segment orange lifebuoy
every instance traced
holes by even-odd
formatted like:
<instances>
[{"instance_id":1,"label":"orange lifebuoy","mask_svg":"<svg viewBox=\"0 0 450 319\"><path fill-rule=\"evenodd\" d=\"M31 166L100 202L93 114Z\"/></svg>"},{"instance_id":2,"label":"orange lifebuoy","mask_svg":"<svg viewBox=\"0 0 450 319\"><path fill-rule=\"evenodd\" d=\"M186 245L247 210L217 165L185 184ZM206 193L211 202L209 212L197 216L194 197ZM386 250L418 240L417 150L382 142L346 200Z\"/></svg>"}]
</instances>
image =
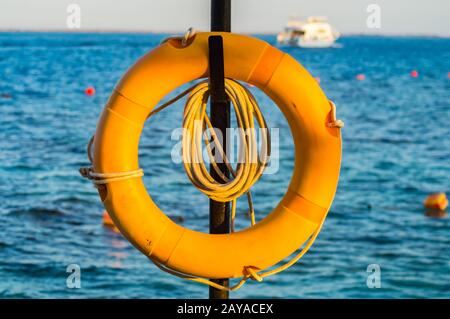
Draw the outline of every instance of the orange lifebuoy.
<instances>
[{"instance_id":1,"label":"orange lifebuoy","mask_svg":"<svg viewBox=\"0 0 450 319\"><path fill-rule=\"evenodd\" d=\"M341 137L339 128L329 124L334 116L335 111L313 77L293 58L259 39L241 35L217 32L196 34L186 44L177 39L170 39L145 55L129 70L114 90L102 114L95 134L93 164L93 171L97 174L118 174L117 178L106 183L100 192L103 203L117 226L125 237L144 254L157 263L181 273L206 278L231 278L243 276L249 267L254 271L267 269L290 255L301 246L318 230L330 207L337 187L341 156ZM120 172L139 172L138 147L141 131L148 115L161 99L176 88L191 81L208 76L208 38L212 35L221 35L223 39L225 77L247 82L260 88L277 104L287 119L295 142L295 168L287 193L274 210L254 226L231 234L212 235L187 229L171 221L155 204L147 192L141 177L121 178Z\"/></svg>"}]
</instances>

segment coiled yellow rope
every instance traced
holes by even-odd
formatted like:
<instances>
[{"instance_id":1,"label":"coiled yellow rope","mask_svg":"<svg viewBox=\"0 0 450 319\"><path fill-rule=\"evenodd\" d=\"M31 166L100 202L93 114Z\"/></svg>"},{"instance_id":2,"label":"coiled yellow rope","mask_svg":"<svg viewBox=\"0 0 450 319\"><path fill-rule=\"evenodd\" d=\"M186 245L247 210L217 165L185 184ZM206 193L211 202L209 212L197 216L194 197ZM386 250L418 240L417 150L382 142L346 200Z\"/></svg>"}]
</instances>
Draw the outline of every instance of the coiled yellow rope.
<instances>
[{"instance_id":1,"label":"coiled yellow rope","mask_svg":"<svg viewBox=\"0 0 450 319\"><path fill-rule=\"evenodd\" d=\"M190 94L186 103L183 124L186 134L183 135L182 146L183 162L186 173L193 184L202 192L213 200L221 202L232 202L232 220L234 221L236 210L236 200L243 194L247 193L253 225L255 221L250 188L261 176L267 164L270 154L270 137L266 123L254 98L249 91L237 82L225 78L225 91L235 110L240 142L238 154L238 162L236 170L231 166L228 158L224 153L222 144L215 131L206 112L209 93L208 82L199 83ZM209 158L213 168L218 175L225 183L218 182L210 175L202 157L202 137L205 142ZM223 161L232 175L231 179L224 175L216 163L219 161ZM259 152L255 126L255 119L261 130L261 148ZM207 132L210 133L217 154L213 154Z\"/></svg>"},{"instance_id":2,"label":"coiled yellow rope","mask_svg":"<svg viewBox=\"0 0 450 319\"><path fill-rule=\"evenodd\" d=\"M238 153L238 163L236 169L233 168L223 150L222 142L215 131L207 114L207 102L210 94L207 81L203 81L188 89L166 103L157 108L149 114L149 118L175 102L190 93L185 105L183 122L182 155L184 168L191 182L202 192L213 200L221 202L232 202L232 231L234 231L234 221L236 213L236 200L243 194L247 194L251 224L255 225L255 219L252 199L250 188L261 176L266 166L270 156L270 136L266 122L253 95L244 87L236 81L229 79L225 79L225 91L235 111L240 143ZM210 174L203 159L202 146L202 139L205 143L210 163L217 174L226 183L221 183L215 180ZM223 162L231 173L233 178L226 177L218 166L218 160ZM255 122L259 125L261 136L261 146L259 150L255 126ZM214 142L215 154L213 154L210 139Z\"/></svg>"}]
</instances>

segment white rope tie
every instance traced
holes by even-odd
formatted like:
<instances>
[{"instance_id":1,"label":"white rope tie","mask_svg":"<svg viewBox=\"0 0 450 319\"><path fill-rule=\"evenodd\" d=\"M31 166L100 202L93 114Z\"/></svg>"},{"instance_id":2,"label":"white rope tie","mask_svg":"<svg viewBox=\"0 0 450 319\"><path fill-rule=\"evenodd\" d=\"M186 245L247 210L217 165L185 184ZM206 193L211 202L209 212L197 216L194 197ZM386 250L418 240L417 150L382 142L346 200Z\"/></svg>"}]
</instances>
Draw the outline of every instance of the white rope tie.
<instances>
[{"instance_id":1,"label":"white rope tie","mask_svg":"<svg viewBox=\"0 0 450 319\"><path fill-rule=\"evenodd\" d=\"M173 36L166 38L160 42L163 44L171 40L177 40L181 41L181 44L183 47L187 45L188 44L190 39L196 34L196 30L192 27L190 27L184 34L183 36Z\"/></svg>"},{"instance_id":2,"label":"white rope tie","mask_svg":"<svg viewBox=\"0 0 450 319\"><path fill-rule=\"evenodd\" d=\"M113 182L125 180L132 178L139 177L143 177L144 173L143 169L136 170L124 172L104 173L98 173L94 172L92 167L84 167L79 169L80 174L84 177L90 179L94 185L101 185Z\"/></svg>"},{"instance_id":3,"label":"white rope tie","mask_svg":"<svg viewBox=\"0 0 450 319\"><path fill-rule=\"evenodd\" d=\"M329 103L331 107L331 121L327 123L327 126L330 128L343 128L344 126L344 122L341 120L336 119L336 107L334 102L330 100L329 99Z\"/></svg>"}]
</instances>

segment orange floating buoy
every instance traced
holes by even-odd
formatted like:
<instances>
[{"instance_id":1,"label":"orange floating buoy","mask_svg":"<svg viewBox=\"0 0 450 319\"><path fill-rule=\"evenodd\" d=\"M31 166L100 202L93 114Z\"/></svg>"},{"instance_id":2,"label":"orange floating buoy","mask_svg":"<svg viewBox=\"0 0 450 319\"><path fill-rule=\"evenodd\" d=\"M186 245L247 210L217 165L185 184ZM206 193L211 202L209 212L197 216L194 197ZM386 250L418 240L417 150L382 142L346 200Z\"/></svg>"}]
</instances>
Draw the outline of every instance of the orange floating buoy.
<instances>
[{"instance_id":1,"label":"orange floating buoy","mask_svg":"<svg viewBox=\"0 0 450 319\"><path fill-rule=\"evenodd\" d=\"M363 74L357 74L356 78L358 81L362 81L365 80L365 75Z\"/></svg>"},{"instance_id":2,"label":"orange floating buoy","mask_svg":"<svg viewBox=\"0 0 450 319\"><path fill-rule=\"evenodd\" d=\"M115 232L120 233L120 232L116 226L115 225L113 221L106 210L103 213L103 225L110 228Z\"/></svg>"},{"instance_id":3,"label":"orange floating buoy","mask_svg":"<svg viewBox=\"0 0 450 319\"><path fill-rule=\"evenodd\" d=\"M448 200L445 193L435 193L437 194L432 194L427 197L423 203L425 208L437 210L445 210L448 206Z\"/></svg>"},{"instance_id":4,"label":"orange floating buoy","mask_svg":"<svg viewBox=\"0 0 450 319\"><path fill-rule=\"evenodd\" d=\"M85 94L89 96L93 96L95 93L95 88L91 86L89 88L88 86L85 90Z\"/></svg>"},{"instance_id":5,"label":"orange floating buoy","mask_svg":"<svg viewBox=\"0 0 450 319\"><path fill-rule=\"evenodd\" d=\"M414 78L417 78L419 76L419 72L417 70L413 70L410 72L410 76Z\"/></svg>"},{"instance_id":6,"label":"orange floating buoy","mask_svg":"<svg viewBox=\"0 0 450 319\"><path fill-rule=\"evenodd\" d=\"M450 80L450 72L447 73L447 78L449 78Z\"/></svg>"}]
</instances>

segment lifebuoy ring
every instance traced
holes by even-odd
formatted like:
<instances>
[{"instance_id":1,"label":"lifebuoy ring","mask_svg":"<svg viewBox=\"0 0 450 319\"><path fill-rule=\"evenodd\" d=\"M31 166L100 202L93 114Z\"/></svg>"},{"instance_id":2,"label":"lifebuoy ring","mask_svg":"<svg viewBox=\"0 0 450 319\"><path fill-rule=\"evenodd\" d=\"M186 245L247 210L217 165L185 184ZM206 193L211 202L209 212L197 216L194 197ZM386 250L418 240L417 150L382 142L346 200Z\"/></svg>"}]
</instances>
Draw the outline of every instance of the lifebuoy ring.
<instances>
[{"instance_id":1,"label":"lifebuoy ring","mask_svg":"<svg viewBox=\"0 0 450 319\"><path fill-rule=\"evenodd\" d=\"M330 207L337 187L341 156L341 137L339 129L328 125L334 116L334 110L313 77L293 58L259 39L235 34L215 32L211 33L198 33L185 43L178 39L170 39L141 58L126 74L116 87L102 114L95 134L93 164L93 169L98 175L114 172L116 179L105 184L100 193L103 203L117 226L125 237L144 254L154 261L180 273L206 278L233 278L248 275L246 271L250 268L255 271L267 269L290 255L300 247L318 230ZM231 234L212 235L187 229L171 221L155 204L147 192L141 178L124 178L119 172L139 172L138 147L141 131L148 115L161 99L174 89L188 82L208 76L208 38L211 34L223 36L225 76L255 85L267 94L278 106L287 118L295 143L295 168L287 193L273 211L254 226Z\"/></svg>"}]
</instances>

